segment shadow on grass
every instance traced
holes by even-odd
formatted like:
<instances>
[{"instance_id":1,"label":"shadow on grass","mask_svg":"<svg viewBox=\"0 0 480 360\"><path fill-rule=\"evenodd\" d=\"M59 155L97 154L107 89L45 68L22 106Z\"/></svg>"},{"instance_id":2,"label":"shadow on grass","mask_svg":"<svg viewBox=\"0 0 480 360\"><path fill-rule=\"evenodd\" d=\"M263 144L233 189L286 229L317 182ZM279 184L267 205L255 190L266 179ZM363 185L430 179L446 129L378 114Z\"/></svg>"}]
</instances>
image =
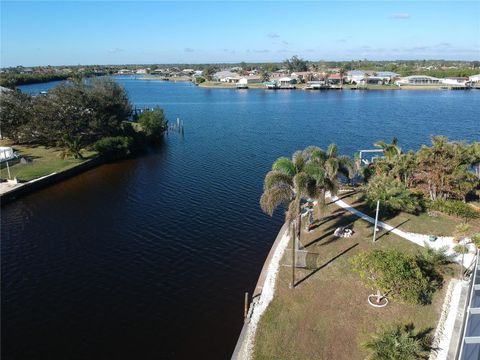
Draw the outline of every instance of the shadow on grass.
<instances>
[{"instance_id":1,"label":"shadow on grass","mask_svg":"<svg viewBox=\"0 0 480 360\"><path fill-rule=\"evenodd\" d=\"M319 267L315 269L303 278L295 283L295 287L299 285L308 279L319 271L324 268L337 259L359 245L359 243L355 243L355 244L344 250L340 253L335 256L331 259L326 262Z\"/></svg>"},{"instance_id":2,"label":"shadow on grass","mask_svg":"<svg viewBox=\"0 0 480 360\"><path fill-rule=\"evenodd\" d=\"M401 226L409 221L410 221L410 219L406 219L406 220L397 225L391 230L386 231L380 235L380 236L376 238L376 242L377 241L383 237L384 236L392 232L392 230L397 229ZM373 234L372 235L373 237Z\"/></svg>"},{"instance_id":3,"label":"shadow on grass","mask_svg":"<svg viewBox=\"0 0 480 360\"><path fill-rule=\"evenodd\" d=\"M358 216L350 213L346 213L346 211L339 211L339 212L325 221L322 222L319 226L324 224L331 220L336 219L336 221L334 221L322 231L322 235L305 245L303 246L306 248L315 244L328 237L333 235L336 229L339 227L349 228L352 225L358 220ZM322 244L322 246L333 242L341 238L333 237L333 238Z\"/></svg>"}]
</instances>

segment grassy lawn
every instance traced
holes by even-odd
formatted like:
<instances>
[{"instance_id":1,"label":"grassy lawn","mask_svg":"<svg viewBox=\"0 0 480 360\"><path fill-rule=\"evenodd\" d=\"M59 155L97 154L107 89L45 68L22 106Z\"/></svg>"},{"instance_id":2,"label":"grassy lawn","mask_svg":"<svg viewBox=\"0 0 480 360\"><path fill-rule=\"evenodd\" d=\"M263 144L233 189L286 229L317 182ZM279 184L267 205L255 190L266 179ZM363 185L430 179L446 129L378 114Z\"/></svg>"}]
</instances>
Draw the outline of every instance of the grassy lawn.
<instances>
[{"instance_id":1,"label":"grassy lawn","mask_svg":"<svg viewBox=\"0 0 480 360\"><path fill-rule=\"evenodd\" d=\"M12 146L19 156L27 159L29 163L23 164L17 161L13 164L10 164L10 172L12 179L16 177L20 181L24 182L50 174L54 172L60 172L73 167L83 162L96 156L96 152L89 150L84 150L82 153L85 159L76 159L70 158L62 159L61 154L61 149L55 148L47 148L43 146L27 146L11 145L5 141L1 141L0 146ZM0 171L0 176L3 180L8 178L8 173L6 165L2 164Z\"/></svg>"},{"instance_id":2,"label":"grassy lawn","mask_svg":"<svg viewBox=\"0 0 480 360\"><path fill-rule=\"evenodd\" d=\"M375 291L362 285L358 275L351 271L349 259L361 251L373 249L396 249L413 254L418 253L420 247L395 235L380 232L378 241L374 244L372 240L373 226L340 208L330 203L327 211L327 215L317 228L309 233L305 231L302 234L302 243L308 252L307 259L308 269L297 269L297 285L294 290L290 289L291 267L283 266L291 261L291 244L284 255L278 277L275 297L259 323L254 352L254 359L364 359L367 354L360 346L379 326L397 321L404 323L414 322L416 329L430 328L434 329L439 318L445 293L445 286L435 294L432 304L426 306L416 305L405 305L393 299L386 308L376 309L367 304L367 296ZM351 224L355 234L350 238L334 238L333 233L336 227Z\"/></svg>"},{"instance_id":3,"label":"grassy lawn","mask_svg":"<svg viewBox=\"0 0 480 360\"><path fill-rule=\"evenodd\" d=\"M392 217L383 213L380 205L379 220L383 221L404 231L439 236L452 236L456 225L462 222L462 219L439 213L435 213L435 216L431 216L426 213L423 213L418 216L401 212ZM362 192L349 195L341 196L342 200L347 203L369 215L375 218L375 210L370 209L362 198ZM474 231L480 231L480 219L468 221Z\"/></svg>"}]
</instances>

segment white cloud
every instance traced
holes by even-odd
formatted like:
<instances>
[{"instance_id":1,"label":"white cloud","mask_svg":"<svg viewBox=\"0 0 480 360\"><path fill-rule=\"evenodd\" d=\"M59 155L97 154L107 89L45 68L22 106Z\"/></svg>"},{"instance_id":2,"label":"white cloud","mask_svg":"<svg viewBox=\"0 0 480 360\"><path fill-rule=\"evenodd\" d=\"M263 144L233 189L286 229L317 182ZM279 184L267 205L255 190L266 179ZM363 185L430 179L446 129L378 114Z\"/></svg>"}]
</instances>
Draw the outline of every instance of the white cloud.
<instances>
[{"instance_id":1,"label":"white cloud","mask_svg":"<svg viewBox=\"0 0 480 360\"><path fill-rule=\"evenodd\" d=\"M410 18L411 16L411 14L407 13L394 13L390 15L390 18L400 20L405 20Z\"/></svg>"}]
</instances>

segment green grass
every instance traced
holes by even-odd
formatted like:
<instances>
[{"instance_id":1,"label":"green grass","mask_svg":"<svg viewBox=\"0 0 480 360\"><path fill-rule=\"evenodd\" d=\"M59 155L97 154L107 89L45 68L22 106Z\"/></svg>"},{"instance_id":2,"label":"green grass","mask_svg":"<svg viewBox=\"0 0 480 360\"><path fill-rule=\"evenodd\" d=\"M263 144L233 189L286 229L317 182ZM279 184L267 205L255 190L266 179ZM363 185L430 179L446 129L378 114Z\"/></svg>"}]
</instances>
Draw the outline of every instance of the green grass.
<instances>
[{"instance_id":1,"label":"green grass","mask_svg":"<svg viewBox=\"0 0 480 360\"><path fill-rule=\"evenodd\" d=\"M417 329L434 328L439 318L445 293L445 287L436 292L431 305L408 305L392 300L386 308L376 309L367 304L367 296L376 290L364 287L357 275L351 271L349 260L361 251L375 249L395 249L412 254L419 253L420 247L395 235L380 231L377 243L372 242L373 226L331 203L328 207L327 215L317 228L309 233L302 231L302 243L308 252L307 259L308 269L296 269L297 286L294 290L290 289L291 267L281 265L278 277L275 297L260 321L257 332L254 350L254 359L364 359L367 354L360 344L364 341L383 324L399 321L405 323L413 322ZM338 226L350 225L355 232L351 238L335 238L332 233ZM291 255L291 244L285 254L281 264L289 264Z\"/></svg>"},{"instance_id":2,"label":"green grass","mask_svg":"<svg viewBox=\"0 0 480 360\"><path fill-rule=\"evenodd\" d=\"M47 148L43 146L23 146L13 145L14 150L19 153L19 156L28 159L28 164L23 164L18 161L11 165L10 166L11 179L16 178L22 182L29 181L56 172L60 172L78 165L96 156L96 152L89 150L82 151L83 159L77 159L69 158L63 159L61 156L61 149L55 148ZM2 164L0 171L0 176L3 180L8 178L8 173L6 165ZM2 146L12 146L5 142L2 142Z\"/></svg>"},{"instance_id":3,"label":"green grass","mask_svg":"<svg viewBox=\"0 0 480 360\"><path fill-rule=\"evenodd\" d=\"M379 220L383 221L392 226L397 227L404 231L430 235L443 236L452 236L454 232L455 226L462 222L461 219L438 212L434 212L430 215L427 213L422 213L418 215L414 215L402 212L394 215L385 214L382 210L382 207L380 203ZM370 216L375 217L375 210L368 207L362 197L363 193L359 192L348 196L342 196L342 200ZM469 222L473 230L480 231L480 220L476 219Z\"/></svg>"}]
</instances>

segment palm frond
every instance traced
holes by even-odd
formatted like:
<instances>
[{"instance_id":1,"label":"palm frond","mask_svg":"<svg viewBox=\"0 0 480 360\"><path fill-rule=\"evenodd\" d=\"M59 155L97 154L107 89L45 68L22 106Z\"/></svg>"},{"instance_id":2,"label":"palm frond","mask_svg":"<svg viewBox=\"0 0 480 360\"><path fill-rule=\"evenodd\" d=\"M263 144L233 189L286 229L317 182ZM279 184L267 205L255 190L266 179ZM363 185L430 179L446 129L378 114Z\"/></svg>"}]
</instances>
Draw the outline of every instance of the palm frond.
<instances>
[{"instance_id":1,"label":"palm frond","mask_svg":"<svg viewBox=\"0 0 480 360\"><path fill-rule=\"evenodd\" d=\"M305 172L301 172L296 175L293 180L295 185L295 189L298 195L306 196L310 196L314 190L314 185L315 181L306 173Z\"/></svg>"},{"instance_id":2,"label":"palm frond","mask_svg":"<svg viewBox=\"0 0 480 360\"><path fill-rule=\"evenodd\" d=\"M268 172L266 176L265 175L264 186L264 190L267 190L273 187L278 186L287 185L291 187L293 186L293 181L292 177L288 174L285 173L278 170L273 170L269 172Z\"/></svg>"},{"instance_id":3,"label":"palm frond","mask_svg":"<svg viewBox=\"0 0 480 360\"><path fill-rule=\"evenodd\" d=\"M327 149L327 157L329 158L333 158L337 157L338 150L338 146L334 143L333 143L329 145Z\"/></svg>"},{"instance_id":4,"label":"palm frond","mask_svg":"<svg viewBox=\"0 0 480 360\"><path fill-rule=\"evenodd\" d=\"M324 183L325 175L326 177L325 171L323 167L316 163L308 162L310 163L307 163L304 169L304 172L314 179L318 185L320 185Z\"/></svg>"},{"instance_id":5,"label":"palm frond","mask_svg":"<svg viewBox=\"0 0 480 360\"><path fill-rule=\"evenodd\" d=\"M297 151L293 154L292 159L292 161L295 167L297 172L302 171L303 168L305 163L305 159L304 155L302 151Z\"/></svg>"},{"instance_id":6,"label":"palm frond","mask_svg":"<svg viewBox=\"0 0 480 360\"><path fill-rule=\"evenodd\" d=\"M339 169L339 164L337 159L335 158L329 158L325 163L325 169L327 176L328 177L332 178L337 176Z\"/></svg>"},{"instance_id":7,"label":"palm frond","mask_svg":"<svg viewBox=\"0 0 480 360\"><path fill-rule=\"evenodd\" d=\"M300 198L298 197L293 200L290 203L288 207L288 210L286 214L286 220L288 221L292 221L299 215L300 211Z\"/></svg>"},{"instance_id":8,"label":"palm frond","mask_svg":"<svg viewBox=\"0 0 480 360\"><path fill-rule=\"evenodd\" d=\"M290 203L294 197L294 194L290 187L284 186L279 187L274 187L270 189L265 190L260 199L260 205L263 212L271 216L277 207L283 204L286 205Z\"/></svg>"},{"instance_id":9,"label":"palm frond","mask_svg":"<svg viewBox=\"0 0 480 360\"><path fill-rule=\"evenodd\" d=\"M289 175L292 177L295 175L296 171L295 165L294 164L291 160L286 157L280 157L274 162L272 166L272 170L277 170Z\"/></svg>"}]
</instances>

